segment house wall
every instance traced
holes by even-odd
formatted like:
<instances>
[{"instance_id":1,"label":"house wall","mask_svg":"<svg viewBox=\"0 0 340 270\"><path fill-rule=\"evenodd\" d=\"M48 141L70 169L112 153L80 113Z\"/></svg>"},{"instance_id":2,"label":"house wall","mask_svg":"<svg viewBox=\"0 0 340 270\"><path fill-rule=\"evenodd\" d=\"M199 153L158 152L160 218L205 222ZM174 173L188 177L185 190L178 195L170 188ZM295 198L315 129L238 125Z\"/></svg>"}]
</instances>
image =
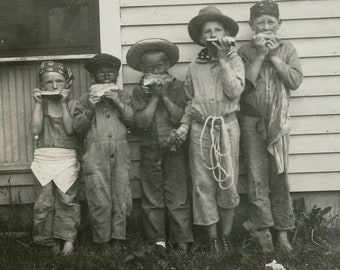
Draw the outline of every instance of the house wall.
<instances>
[{"instance_id":1,"label":"house wall","mask_svg":"<svg viewBox=\"0 0 340 270\"><path fill-rule=\"evenodd\" d=\"M283 22L278 34L281 39L291 41L296 47L300 57L305 79L297 91L293 91L290 105L291 121L290 173L291 188L293 192L330 191L336 191L340 189L340 76L340 31L337 26L340 22L340 1L275 1L279 4L281 17ZM198 11L209 4L214 4L225 14L231 16L239 23L240 29L237 39L238 47L251 39L252 33L248 25L249 15L249 9L256 1L249 1L217 0L213 1L195 0L166 0L162 1L152 0L145 1L131 0L121 0L121 32L123 60L129 48L133 43L143 38L154 37L164 38L173 42L179 47L180 53L179 63L169 71L179 78L184 79L188 64L195 58L201 47L194 45L187 32L187 25L191 18L197 15ZM126 88L132 89L135 83L139 81L141 74L133 70L124 63L123 70L123 77ZM244 192L244 168L241 156L240 181L239 191Z\"/></svg>"},{"instance_id":2,"label":"house wall","mask_svg":"<svg viewBox=\"0 0 340 270\"><path fill-rule=\"evenodd\" d=\"M336 193L340 188L340 34L340 1L316 0L314 1L278 1L283 22L279 34L280 38L293 42L299 53L305 77L302 85L297 91L293 92L290 106L292 126L291 131L290 166L290 176L292 191L298 195L305 194L312 198L316 193L327 197L328 192ZM142 75L128 67L125 60L126 52L133 43L143 38L158 37L167 39L177 44L180 51L180 62L169 71L180 79L184 79L187 66L195 57L200 48L191 41L187 32L187 24L206 4L214 4L226 14L236 19L240 26L240 31L237 38L239 46L250 39L251 33L248 25L249 7L257 1L208 0L100 0L102 45L102 51L122 56L123 64L121 77L127 90L131 91ZM35 61L4 63L0 66L0 205L7 204L11 201L25 203L34 202L33 179L28 166L32 159L33 143L29 130L29 123L33 104L30 92L37 85L36 76L39 62ZM84 93L90 83L90 79L83 67L84 59L62 61L70 64L76 77L73 87L73 96L78 97ZM139 147L138 138L132 135L130 141L132 160L130 176L134 198L140 197ZM241 156L240 182L239 191L244 193L244 168ZM123 45L117 46L118 40Z\"/></svg>"}]
</instances>

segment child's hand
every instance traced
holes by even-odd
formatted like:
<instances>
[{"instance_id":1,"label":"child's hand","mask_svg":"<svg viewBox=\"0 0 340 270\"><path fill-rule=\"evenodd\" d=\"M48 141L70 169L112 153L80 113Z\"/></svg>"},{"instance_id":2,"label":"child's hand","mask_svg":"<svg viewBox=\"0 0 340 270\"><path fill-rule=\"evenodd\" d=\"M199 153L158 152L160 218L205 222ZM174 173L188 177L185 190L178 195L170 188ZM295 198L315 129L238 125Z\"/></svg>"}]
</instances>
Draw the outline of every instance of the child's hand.
<instances>
[{"instance_id":1,"label":"child's hand","mask_svg":"<svg viewBox=\"0 0 340 270\"><path fill-rule=\"evenodd\" d=\"M60 96L61 94L61 98L60 102L62 103L66 103L69 99L70 93L70 89L63 89L62 91L61 89Z\"/></svg>"},{"instance_id":2,"label":"child's hand","mask_svg":"<svg viewBox=\"0 0 340 270\"><path fill-rule=\"evenodd\" d=\"M113 102L115 105L119 105L122 102L118 93L118 91L114 91L108 90L110 91L106 91L104 94L104 96L108 98L113 101Z\"/></svg>"},{"instance_id":3,"label":"child's hand","mask_svg":"<svg viewBox=\"0 0 340 270\"><path fill-rule=\"evenodd\" d=\"M269 54L273 56L274 54L275 56L275 54L274 50L279 47L280 44L279 43L275 37L273 37L268 40L267 41L266 46L269 50Z\"/></svg>"},{"instance_id":4,"label":"child's hand","mask_svg":"<svg viewBox=\"0 0 340 270\"><path fill-rule=\"evenodd\" d=\"M93 110L95 109L95 105L101 101L101 98L97 96L90 93L88 96L89 108Z\"/></svg>"},{"instance_id":5,"label":"child's hand","mask_svg":"<svg viewBox=\"0 0 340 270\"><path fill-rule=\"evenodd\" d=\"M41 103L42 101L41 90L37 88L36 88L34 89L33 89L32 93L33 99L35 103Z\"/></svg>"},{"instance_id":6,"label":"child's hand","mask_svg":"<svg viewBox=\"0 0 340 270\"><path fill-rule=\"evenodd\" d=\"M263 33L260 33L252 37L254 43L257 48L259 54L266 54L268 50L267 48L266 50L266 44L268 40L269 36Z\"/></svg>"},{"instance_id":7,"label":"child's hand","mask_svg":"<svg viewBox=\"0 0 340 270\"><path fill-rule=\"evenodd\" d=\"M189 125L187 124L181 124L181 126L176 130L176 134L177 134L181 141L185 141L189 128Z\"/></svg>"},{"instance_id":8,"label":"child's hand","mask_svg":"<svg viewBox=\"0 0 340 270\"><path fill-rule=\"evenodd\" d=\"M230 50L230 45L231 45L227 37L222 37L224 38L218 38L218 42L212 42L212 43L216 50L217 54L217 58L220 59L226 59L227 57L227 55Z\"/></svg>"},{"instance_id":9,"label":"child's hand","mask_svg":"<svg viewBox=\"0 0 340 270\"><path fill-rule=\"evenodd\" d=\"M152 83L149 88L150 88L151 91L153 96L158 97L160 97L161 96L162 88L163 85L160 83Z\"/></svg>"},{"instance_id":10,"label":"child's hand","mask_svg":"<svg viewBox=\"0 0 340 270\"><path fill-rule=\"evenodd\" d=\"M170 87L171 83L170 81L166 81L164 84L163 83L161 87L160 94L161 98L167 98L168 96L168 91Z\"/></svg>"}]
</instances>

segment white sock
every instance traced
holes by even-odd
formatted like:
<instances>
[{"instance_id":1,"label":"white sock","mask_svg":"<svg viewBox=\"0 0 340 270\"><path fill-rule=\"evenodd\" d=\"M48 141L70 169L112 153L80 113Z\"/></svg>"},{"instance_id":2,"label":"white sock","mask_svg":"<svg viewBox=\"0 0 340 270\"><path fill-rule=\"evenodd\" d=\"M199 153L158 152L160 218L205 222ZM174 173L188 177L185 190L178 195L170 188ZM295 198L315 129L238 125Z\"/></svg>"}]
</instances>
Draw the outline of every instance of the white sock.
<instances>
[{"instance_id":1,"label":"white sock","mask_svg":"<svg viewBox=\"0 0 340 270\"><path fill-rule=\"evenodd\" d=\"M155 244L163 247L166 248L166 244L165 241L157 241L159 242L155 242Z\"/></svg>"}]
</instances>

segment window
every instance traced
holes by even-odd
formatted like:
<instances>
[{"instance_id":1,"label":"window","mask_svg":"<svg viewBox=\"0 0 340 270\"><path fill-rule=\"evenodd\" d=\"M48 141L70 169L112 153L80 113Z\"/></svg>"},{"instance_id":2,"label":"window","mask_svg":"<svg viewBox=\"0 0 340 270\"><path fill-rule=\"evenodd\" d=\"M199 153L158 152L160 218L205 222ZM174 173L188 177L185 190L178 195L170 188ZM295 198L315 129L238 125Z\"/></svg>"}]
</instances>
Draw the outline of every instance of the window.
<instances>
[{"instance_id":1,"label":"window","mask_svg":"<svg viewBox=\"0 0 340 270\"><path fill-rule=\"evenodd\" d=\"M0 9L2 14L0 17L0 57L8 57L56 55L85 54L98 53L100 49L99 24L99 15L98 0L0 0Z\"/></svg>"}]
</instances>

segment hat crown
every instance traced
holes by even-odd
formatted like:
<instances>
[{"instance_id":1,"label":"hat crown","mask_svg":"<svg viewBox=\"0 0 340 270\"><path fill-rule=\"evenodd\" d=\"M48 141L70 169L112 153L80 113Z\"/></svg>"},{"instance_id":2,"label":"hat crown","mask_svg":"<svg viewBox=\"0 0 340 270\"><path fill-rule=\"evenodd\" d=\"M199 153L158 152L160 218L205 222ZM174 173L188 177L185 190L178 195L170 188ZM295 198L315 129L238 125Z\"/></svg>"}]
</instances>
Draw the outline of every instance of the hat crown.
<instances>
[{"instance_id":1,"label":"hat crown","mask_svg":"<svg viewBox=\"0 0 340 270\"><path fill-rule=\"evenodd\" d=\"M208 6L200 10L198 15L214 14L222 15L222 13L219 9L214 6Z\"/></svg>"}]
</instances>

